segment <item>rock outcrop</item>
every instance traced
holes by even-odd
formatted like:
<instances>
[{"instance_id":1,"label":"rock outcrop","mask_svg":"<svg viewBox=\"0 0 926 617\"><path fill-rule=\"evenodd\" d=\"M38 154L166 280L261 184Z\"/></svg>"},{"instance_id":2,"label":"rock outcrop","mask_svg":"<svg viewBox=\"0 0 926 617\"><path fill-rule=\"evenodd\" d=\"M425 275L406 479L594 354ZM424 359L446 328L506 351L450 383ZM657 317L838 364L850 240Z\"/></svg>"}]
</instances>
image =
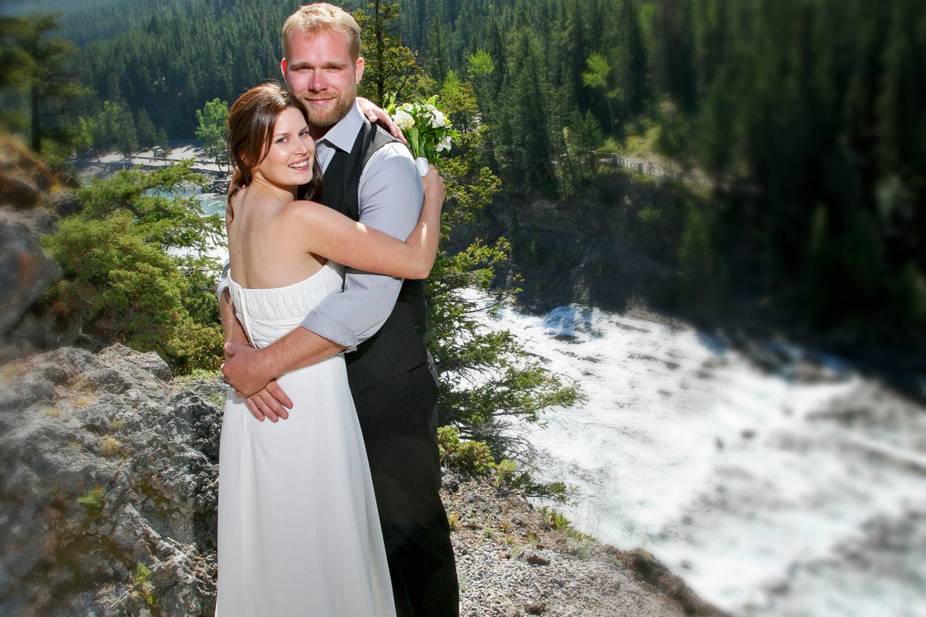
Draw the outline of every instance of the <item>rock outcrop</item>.
<instances>
[{"instance_id":1,"label":"rock outcrop","mask_svg":"<svg viewBox=\"0 0 926 617\"><path fill-rule=\"evenodd\" d=\"M447 248L452 251L477 238L490 242L502 235L511 243L511 259L497 269L501 286L513 283L519 288L518 301L521 306L535 312L545 312L559 306L577 303L612 311L624 311L641 304L657 309L672 306L677 284L676 247L671 243L680 233L684 210L677 206L678 197L671 187L655 182L639 182L629 175L619 174L604 180L596 181L593 194L566 202L542 200L523 201L517 198L500 199L488 206L473 224L456 226Z\"/></svg>"},{"instance_id":2,"label":"rock outcrop","mask_svg":"<svg viewBox=\"0 0 926 617\"><path fill-rule=\"evenodd\" d=\"M58 182L55 174L39 161L21 141L9 135L0 133L0 204L9 205L22 209L27 209L39 205L46 197L48 193Z\"/></svg>"},{"instance_id":3,"label":"rock outcrop","mask_svg":"<svg viewBox=\"0 0 926 617\"><path fill-rule=\"evenodd\" d=\"M155 353L140 353L116 344L96 354L74 348L63 348L0 366L0 464L4 470L0 495L0 614L27 617L210 616L214 613L218 444L224 386L215 378L189 382L172 381L168 367ZM489 479L473 479L445 469L445 501L451 521L461 583L462 614L468 617L529 615L634 617L690 615L717 616L721 613L700 601L681 581L645 553L620 551L562 527L561 520L531 506L522 494L498 489Z\"/></svg>"},{"instance_id":4,"label":"rock outcrop","mask_svg":"<svg viewBox=\"0 0 926 617\"><path fill-rule=\"evenodd\" d=\"M51 227L50 216L43 210L34 210L29 214L0 208L0 287L5 291L0 301L0 336L5 335L17 324L28 309L40 296L48 286L59 278L60 272L57 266L44 252L39 243L39 230Z\"/></svg>"},{"instance_id":5,"label":"rock outcrop","mask_svg":"<svg viewBox=\"0 0 926 617\"><path fill-rule=\"evenodd\" d=\"M63 183L23 145L14 138L0 134L0 287L3 291L0 301L0 361L73 341L75 336L63 338L49 322L53 317L47 314L41 315L30 312L48 287L60 278L60 269L44 252L40 243L40 236L54 231L59 217L77 211L77 199L73 191Z\"/></svg>"},{"instance_id":6,"label":"rock outcrop","mask_svg":"<svg viewBox=\"0 0 926 617\"><path fill-rule=\"evenodd\" d=\"M214 610L216 494L219 409L198 395L169 386L170 369L155 353L142 354L117 345L96 354L67 347L0 367L0 464L5 471L0 491L0 614L26 617L146 615L206 616Z\"/></svg>"}]
</instances>

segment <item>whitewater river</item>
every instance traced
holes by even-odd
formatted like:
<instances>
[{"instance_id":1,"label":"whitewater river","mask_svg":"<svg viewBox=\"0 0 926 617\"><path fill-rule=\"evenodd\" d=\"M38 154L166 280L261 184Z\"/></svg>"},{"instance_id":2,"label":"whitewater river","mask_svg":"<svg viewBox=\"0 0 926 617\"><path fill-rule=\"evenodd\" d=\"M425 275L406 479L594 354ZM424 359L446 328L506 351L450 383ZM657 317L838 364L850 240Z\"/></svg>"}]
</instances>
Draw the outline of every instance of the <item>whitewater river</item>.
<instances>
[{"instance_id":1,"label":"whitewater river","mask_svg":"<svg viewBox=\"0 0 926 617\"><path fill-rule=\"evenodd\" d=\"M535 475L541 480L564 480L574 493L568 505L555 504L578 528L620 548L642 547L652 552L705 598L739 616L926 617L926 411L858 374L851 366L833 357L813 355L779 341L756 342L770 355L785 359L772 370L763 370L721 341L687 327L624 316L589 307L567 306L536 317L505 308L496 317L482 316L486 327L510 329L550 369L579 382L588 400L573 407L548 410L542 425L516 424L512 429L536 447ZM223 196L202 195L208 213L224 214Z\"/></svg>"},{"instance_id":2,"label":"whitewater river","mask_svg":"<svg viewBox=\"0 0 926 617\"><path fill-rule=\"evenodd\" d=\"M834 357L815 355L812 361L801 349L774 341L760 343L768 353L785 359L774 371L762 370L722 342L688 327L632 318L587 307L568 306L538 317L503 309L497 318L483 317L488 327L510 329L551 369L580 382L588 400L574 407L547 412L544 425L518 424L513 429L537 448L536 473L544 480L563 480L575 490L571 504L557 507L580 529L620 548L645 547L685 579L700 595L737 615L837 617L926 616L926 411L868 380Z\"/></svg>"}]
</instances>

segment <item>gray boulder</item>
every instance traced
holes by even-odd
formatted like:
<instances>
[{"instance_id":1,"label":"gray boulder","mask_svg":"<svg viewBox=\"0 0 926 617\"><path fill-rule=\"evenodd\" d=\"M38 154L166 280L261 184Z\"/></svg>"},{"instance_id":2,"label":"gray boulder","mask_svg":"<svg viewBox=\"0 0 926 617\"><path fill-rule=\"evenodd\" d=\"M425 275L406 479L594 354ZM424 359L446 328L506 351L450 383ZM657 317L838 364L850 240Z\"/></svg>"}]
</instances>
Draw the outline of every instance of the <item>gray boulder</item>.
<instances>
[{"instance_id":1,"label":"gray boulder","mask_svg":"<svg viewBox=\"0 0 926 617\"><path fill-rule=\"evenodd\" d=\"M4 289L0 301L0 337L7 334L27 310L60 275L60 269L44 252L39 243L39 235L53 226L52 215L43 209L21 212L0 209L0 289Z\"/></svg>"},{"instance_id":2,"label":"gray boulder","mask_svg":"<svg viewBox=\"0 0 926 617\"><path fill-rule=\"evenodd\" d=\"M169 385L170 369L155 353L142 354L117 344L95 355L77 348L63 348L0 367L0 464L4 470L0 493L0 614L42 617L141 615L206 616L214 612L218 434L222 412L211 402L193 391L181 391Z\"/></svg>"}]
</instances>

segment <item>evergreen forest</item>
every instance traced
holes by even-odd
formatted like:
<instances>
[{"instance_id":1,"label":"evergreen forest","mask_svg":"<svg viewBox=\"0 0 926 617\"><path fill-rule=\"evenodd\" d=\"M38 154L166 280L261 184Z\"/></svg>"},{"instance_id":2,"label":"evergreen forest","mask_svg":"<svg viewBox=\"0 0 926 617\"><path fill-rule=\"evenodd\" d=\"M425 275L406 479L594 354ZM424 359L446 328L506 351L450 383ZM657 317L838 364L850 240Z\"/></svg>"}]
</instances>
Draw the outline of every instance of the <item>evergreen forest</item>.
<instances>
[{"instance_id":1,"label":"evergreen forest","mask_svg":"<svg viewBox=\"0 0 926 617\"><path fill-rule=\"evenodd\" d=\"M731 297L745 296L789 311L796 321L823 332L836 330L876 341L922 341L926 325L926 99L926 14L916 0L403 0L343 2L344 7L363 11L365 31L383 35L364 39L368 70L361 93L377 102L394 93L399 101L435 93L452 108L455 124L481 136L470 155L500 181L495 208L544 198L562 203L613 200L604 189L615 174L666 187L667 203L652 203L637 219L671 244L668 259L678 271L677 306L721 307ZM250 85L279 77L280 26L295 5L259 0L49 0L3 6L4 55L26 55L38 70L17 72L16 62L6 62L1 81L4 125L31 138L35 149L65 143L69 152L137 148L195 136L198 109L217 98L228 103ZM671 211L678 225L653 225ZM614 162L628 159L642 162L629 171Z\"/></svg>"}]
</instances>

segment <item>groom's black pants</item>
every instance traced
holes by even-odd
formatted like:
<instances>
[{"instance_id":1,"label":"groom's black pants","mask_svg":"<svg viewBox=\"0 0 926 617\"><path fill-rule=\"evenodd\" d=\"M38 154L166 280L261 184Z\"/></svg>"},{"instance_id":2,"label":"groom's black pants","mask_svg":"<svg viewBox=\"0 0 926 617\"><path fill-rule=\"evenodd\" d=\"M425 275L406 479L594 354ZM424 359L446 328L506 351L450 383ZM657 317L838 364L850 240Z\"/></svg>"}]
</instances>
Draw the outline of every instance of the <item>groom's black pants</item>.
<instances>
[{"instance_id":1,"label":"groom's black pants","mask_svg":"<svg viewBox=\"0 0 926 617\"><path fill-rule=\"evenodd\" d=\"M390 570L398 617L456 617L459 613L459 596L454 557L446 514L439 496L441 477L436 435L437 421L436 407L437 391L433 377L425 365L358 393L354 390L354 398L368 456Z\"/></svg>"}]
</instances>

